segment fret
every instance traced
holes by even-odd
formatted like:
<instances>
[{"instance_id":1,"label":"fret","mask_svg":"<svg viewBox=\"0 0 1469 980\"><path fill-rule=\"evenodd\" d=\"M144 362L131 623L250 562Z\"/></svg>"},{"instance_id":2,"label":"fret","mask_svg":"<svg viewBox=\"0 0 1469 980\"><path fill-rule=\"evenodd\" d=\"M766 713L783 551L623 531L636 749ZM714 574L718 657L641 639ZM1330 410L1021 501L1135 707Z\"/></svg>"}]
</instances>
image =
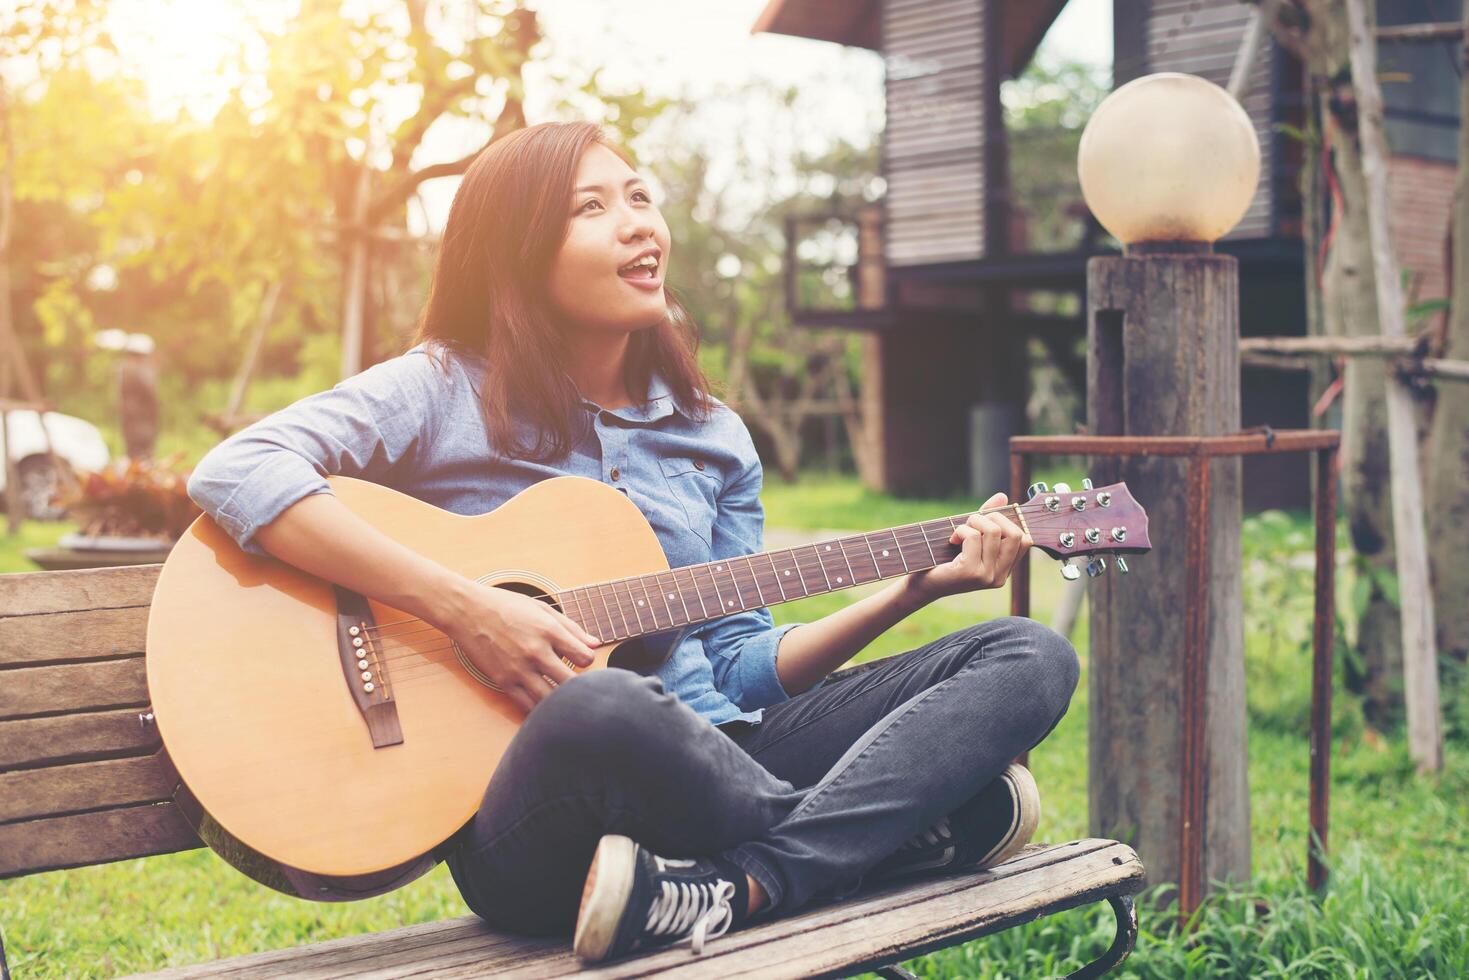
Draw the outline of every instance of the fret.
<instances>
[{"instance_id":1,"label":"fret","mask_svg":"<svg viewBox=\"0 0 1469 980\"><path fill-rule=\"evenodd\" d=\"M733 559L729 562L725 562L735 587L737 600L740 609L757 608L761 603L754 599L746 597L744 587L739 581L736 574L737 566L732 563ZM758 582L754 582L755 590L758 596ZM735 556L738 558L743 556Z\"/></svg>"},{"instance_id":2,"label":"fret","mask_svg":"<svg viewBox=\"0 0 1469 980\"><path fill-rule=\"evenodd\" d=\"M734 590L735 599L727 599L719 588L716 572L725 570L725 565L721 562L720 564L706 567L710 568L710 577L714 584L716 593L719 598L719 606L723 614L735 611L741 608L738 586L730 572L730 583Z\"/></svg>"},{"instance_id":3,"label":"fret","mask_svg":"<svg viewBox=\"0 0 1469 980\"><path fill-rule=\"evenodd\" d=\"M617 629L616 622L612 615L611 607L606 598L604 590L605 586L601 583L598 583L596 592L597 596L601 600L607 615L608 632L612 635L608 637L601 637L604 639L610 639L617 636Z\"/></svg>"},{"instance_id":4,"label":"fret","mask_svg":"<svg viewBox=\"0 0 1469 980\"><path fill-rule=\"evenodd\" d=\"M863 533L862 539L868 550L874 565L878 580L886 577L881 565L878 561L877 556L871 545L870 535Z\"/></svg>"},{"instance_id":5,"label":"fret","mask_svg":"<svg viewBox=\"0 0 1469 980\"><path fill-rule=\"evenodd\" d=\"M622 580L610 583L612 589L620 604L626 603L625 608L631 610L637 623L637 627L631 635L635 635L649 631L644 623L635 597L627 580Z\"/></svg>"},{"instance_id":6,"label":"fret","mask_svg":"<svg viewBox=\"0 0 1469 980\"><path fill-rule=\"evenodd\" d=\"M674 625L681 625L677 619L677 614L670 600L676 597L677 592L676 579L674 585L674 591L669 591L669 587L663 583L662 576L669 573L654 573L654 581L668 610L670 623ZM691 621L686 604L684 605L685 624Z\"/></svg>"},{"instance_id":7,"label":"fret","mask_svg":"<svg viewBox=\"0 0 1469 980\"><path fill-rule=\"evenodd\" d=\"M767 552L764 556L767 560L771 567L772 572L775 577L777 586L780 590L782 601L786 601L787 597L783 583L781 580L781 576L775 564L772 554Z\"/></svg>"},{"instance_id":8,"label":"fret","mask_svg":"<svg viewBox=\"0 0 1469 980\"><path fill-rule=\"evenodd\" d=\"M577 590L581 595L580 601L587 609L595 626L594 633L600 640L615 635L615 629L609 617L605 617L597 611L596 605L592 600L592 591L585 586Z\"/></svg>"},{"instance_id":9,"label":"fret","mask_svg":"<svg viewBox=\"0 0 1469 980\"><path fill-rule=\"evenodd\" d=\"M890 529L886 532L892 540L892 550L896 552L903 566L904 572L908 574L911 570L903 553L902 548L897 538L895 529Z\"/></svg>"},{"instance_id":10,"label":"fret","mask_svg":"<svg viewBox=\"0 0 1469 980\"><path fill-rule=\"evenodd\" d=\"M581 599L576 593L580 590L574 589L561 593L563 612L568 608L568 602L573 603L576 611L569 615L588 632L594 632L589 626Z\"/></svg>"},{"instance_id":11,"label":"fret","mask_svg":"<svg viewBox=\"0 0 1469 980\"><path fill-rule=\"evenodd\" d=\"M614 607L623 625L622 637L630 637L637 632L632 629L614 589L608 582L600 586L604 594L604 602L607 602L605 593L611 593L612 601L607 603L610 610Z\"/></svg>"},{"instance_id":12,"label":"fret","mask_svg":"<svg viewBox=\"0 0 1469 980\"><path fill-rule=\"evenodd\" d=\"M750 556L742 556L749 567L748 569L755 586L760 607L763 607L769 604L763 595L763 591L760 586L757 574Z\"/></svg>"},{"instance_id":13,"label":"fret","mask_svg":"<svg viewBox=\"0 0 1469 980\"><path fill-rule=\"evenodd\" d=\"M929 552L931 558L934 565L938 565L939 562L930 542L927 535L927 527L921 522L917 527Z\"/></svg>"},{"instance_id":14,"label":"fret","mask_svg":"<svg viewBox=\"0 0 1469 980\"><path fill-rule=\"evenodd\" d=\"M823 590L818 586L817 591L831 591L830 581L826 574L819 552L814 546L808 546L800 550L808 552L816 561L821 572L823 581L825 582L825 589ZM800 553L796 552L799 573L802 580L803 588L807 588L808 596L811 592L811 588L805 585L805 569L799 566Z\"/></svg>"},{"instance_id":15,"label":"fret","mask_svg":"<svg viewBox=\"0 0 1469 980\"><path fill-rule=\"evenodd\" d=\"M711 618L703 599L702 591L699 586L691 568L686 568L688 572L702 610L702 618L706 620ZM675 581L677 581L677 570L675 570Z\"/></svg>"},{"instance_id":16,"label":"fret","mask_svg":"<svg viewBox=\"0 0 1469 980\"><path fill-rule=\"evenodd\" d=\"M655 630L661 631L667 628L662 624L658 622L656 611L656 607L647 586L647 576L639 576L634 580L641 588L643 593L644 599L639 601L640 606L645 602L650 616L653 620ZM670 616L669 626L672 625Z\"/></svg>"},{"instance_id":17,"label":"fret","mask_svg":"<svg viewBox=\"0 0 1469 980\"><path fill-rule=\"evenodd\" d=\"M837 539L836 544L842 555L843 560L847 566L848 574L848 581L843 583L841 576L838 576L838 583L848 585L855 584L857 580L849 558L846 554L844 545L841 539Z\"/></svg>"},{"instance_id":18,"label":"fret","mask_svg":"<svg viewBox=\"0 0 1469 980\"><path fill-rule=\"evenodd\" d=\"M788 582L793 585L799 585L801 590L799 597L810 596L810 590L805 586L803 574L794 548L785 549L785 557L790 561L790 566L782 569L782 578L784 582ZM791 576L794 570L794 578Z\"/></svg>"}]
</instances>

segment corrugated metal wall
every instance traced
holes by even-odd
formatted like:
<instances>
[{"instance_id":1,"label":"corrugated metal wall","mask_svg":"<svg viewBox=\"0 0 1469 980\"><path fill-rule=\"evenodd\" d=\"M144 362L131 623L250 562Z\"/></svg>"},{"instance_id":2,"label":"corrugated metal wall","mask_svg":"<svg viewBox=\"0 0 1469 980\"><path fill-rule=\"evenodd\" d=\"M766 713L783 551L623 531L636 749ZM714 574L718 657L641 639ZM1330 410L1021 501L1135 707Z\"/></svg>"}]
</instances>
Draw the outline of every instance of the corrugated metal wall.
<instances>
[{"instance_id":1,"label":"corrugated metal wall","mask_svg":"<svg viewBox=\"0 0 1469 980\"><path fill-rule=\"evenodd\" d=\"M883 139L884 172L888 181L884 251L890 266L902 266L980 258L985 250L985 182L983 145L986 126L984 0L884 0L882 15L883 49L887 64L886 93L886 128Z\"/></svg>"},{"instance_id":2,"label":"corrugated metal wall","mask_svg":"<svg viewBox=\"0 0 1469 980\"><path fill-rule=\"evenodd\" d=\"M1173 71L1199 75L1222 86L1227 85L1252 9L1238 0L1151 0L1147 26L1147 73ZM1241 102L1254 123L1261 150L1261 178L1258 190L1241 222L1226 238L1256 238L1270 236L1274 232L1273 181L1276 140L1273 129L1272 81L1280 53L1267 36L1261 47Z\"/></svg>"}]
</instances>

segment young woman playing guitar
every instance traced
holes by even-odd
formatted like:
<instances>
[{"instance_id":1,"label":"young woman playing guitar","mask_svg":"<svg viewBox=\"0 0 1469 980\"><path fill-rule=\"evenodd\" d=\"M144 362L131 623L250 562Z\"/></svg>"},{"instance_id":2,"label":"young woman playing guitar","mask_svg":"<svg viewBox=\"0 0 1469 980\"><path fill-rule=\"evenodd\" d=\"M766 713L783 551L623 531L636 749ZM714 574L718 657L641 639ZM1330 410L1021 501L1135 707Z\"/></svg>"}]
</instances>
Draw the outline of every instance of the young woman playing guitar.
<instances>
[{"instance_id":1,"label":"young woman playing guitar","mask_svg":"<svg viewBox=\"0 0 1469 980\"><path fill-rule=\"evenodd\" d=\"M766 608L736 612L693 629L652 676L614 667L583 672L600 640L547 602L471 580L393 540L340 503L325 477L344 474L383 484L457 514L484 514L541 479L571 473L621 490L648 519L673 568L762 550L761 464L745 424L710 394L694 358L694 325L664 284L673 251L666 222L630 161L592 125L552 123L523 129L490 145L471 166L454 198L415 347L253 425L215 447L193 472L188 492L237 544L421 618L456 641L468 661L527 713L488 785L476 816L453 838L448 864L468 906L496 927L545 935L575 930L576 954L593 961L681 940L694 948L755 918L789 913L816 897L839 897L874 879L932 869L988 866L1016 854L1034 831L1040 803L1031 774L1010 761L1038 743L1064 715L1078 678L1077 656L1065 639L1030 620L1007 618L979 623L835 682L824 679L886 629L940 596L1002 586L1031 537L1002 514L975 514L954 529L955 560L896 579L890 586L816 622L776 628Z\"/></svg>"}]
</instances>

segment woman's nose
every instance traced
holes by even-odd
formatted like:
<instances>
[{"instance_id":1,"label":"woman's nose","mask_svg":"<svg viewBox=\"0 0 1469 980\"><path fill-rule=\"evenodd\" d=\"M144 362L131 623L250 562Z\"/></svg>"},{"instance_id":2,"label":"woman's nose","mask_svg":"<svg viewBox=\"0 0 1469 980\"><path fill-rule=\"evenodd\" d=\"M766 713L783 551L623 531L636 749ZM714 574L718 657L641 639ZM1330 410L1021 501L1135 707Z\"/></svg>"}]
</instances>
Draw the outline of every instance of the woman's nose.
<instances>
[{"instance_id":1,"label":"woman's nose","mask_svg":"<svg viewBox=\"0 0 1469 980\"><path fill-rule=\"evenodd\" d=\"M647 215L633 211L629 211L620 228L622 241L635 241L641 239L652 240L654 233L654 225Z\"/></svg>"}]
</instances>

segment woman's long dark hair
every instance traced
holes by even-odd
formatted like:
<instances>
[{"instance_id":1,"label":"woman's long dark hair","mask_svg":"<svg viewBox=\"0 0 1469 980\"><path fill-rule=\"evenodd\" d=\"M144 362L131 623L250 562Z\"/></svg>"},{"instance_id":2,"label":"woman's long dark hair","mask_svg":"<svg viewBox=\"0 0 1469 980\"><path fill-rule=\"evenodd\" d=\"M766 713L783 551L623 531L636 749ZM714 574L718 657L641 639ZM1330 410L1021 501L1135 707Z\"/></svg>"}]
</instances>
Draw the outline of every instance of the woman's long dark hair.
<instances>
[{"instance_id":1,"label":"woman's long dark hair","mask_svg":"<svg viewBox=\"0 0 1469 980\"><path fill-rule=\"evenodd\" d=\"M471 164L454 198L440 246L429 297L414 342L484 357L486 363L479 397L492 447L507 456L545 463L565 457L574 445L587 419L575 386L565 371L567 349L564 335L548 302L549 271L566 235L571 212L575 176L584 151L597 142L628 158L592 123L545 123L515 131L489 145ZM686 309L668 292L668 315L660 323L631 335L624 379L628 392L644 401L655 369L665 379L675 399L698 418L707 418L713 407L707 382L696 361L697 333ZM534 422L535 443L522 446L515 438L513 415Z\"/></svg>"}]
</instances>

